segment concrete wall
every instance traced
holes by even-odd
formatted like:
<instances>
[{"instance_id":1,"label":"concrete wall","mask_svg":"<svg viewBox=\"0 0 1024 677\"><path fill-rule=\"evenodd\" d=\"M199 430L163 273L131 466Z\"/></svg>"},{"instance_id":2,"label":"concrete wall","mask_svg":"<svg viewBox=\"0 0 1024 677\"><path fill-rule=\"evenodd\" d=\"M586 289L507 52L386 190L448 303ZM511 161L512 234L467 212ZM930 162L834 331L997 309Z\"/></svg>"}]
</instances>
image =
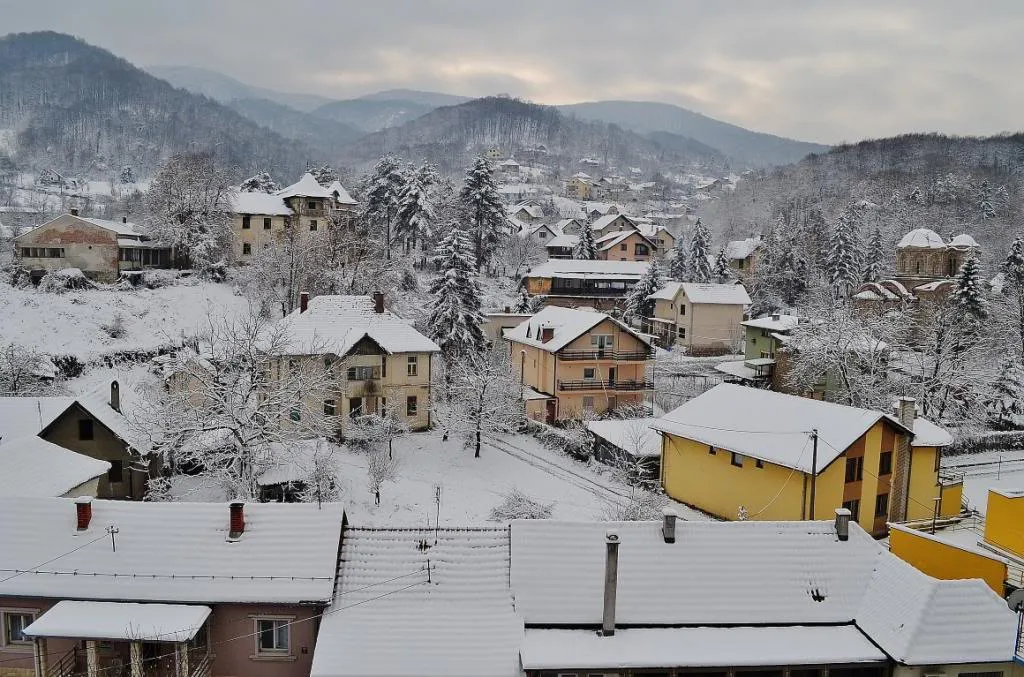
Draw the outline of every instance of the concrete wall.
<instances>
[{"instance_id":1,"label":"concrete wall","mask_svg":"<svg viewBox=\"0 0 1024 677\"><path fill-rule=\"evenodd\" d=\"M1007 575L1006 561L991 554L985 554L976 548L968 549L902 526L894 526L889 532L889 542L891 552L923 572L938 579L948 580L980 578L1001 597L1004 593L1004 585Z\"/></svg>"},{"instance_id":2,"label":"concrete wall","mask_svg":"<svg viewBox=\"0 0 1024 677\"><path fill-rule=\"evenodd\" d=\"M79 268L90 278L104 282L115 282L119 276L118 262L119 250L115 233L73 216L65 214L17 238L16 247L21 266L30 270L46 271L67 268ZM63 248L64 256L60 258L28 258L20 256L23 247Z\"/></svg>"}]
</instances>

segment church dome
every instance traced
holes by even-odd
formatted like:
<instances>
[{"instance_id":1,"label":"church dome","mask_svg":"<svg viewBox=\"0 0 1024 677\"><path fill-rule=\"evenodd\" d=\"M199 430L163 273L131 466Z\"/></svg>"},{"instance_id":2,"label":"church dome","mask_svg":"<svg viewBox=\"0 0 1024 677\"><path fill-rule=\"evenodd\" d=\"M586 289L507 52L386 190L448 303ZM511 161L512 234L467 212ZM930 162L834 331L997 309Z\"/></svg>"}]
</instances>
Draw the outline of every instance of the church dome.
<instances>
[{"instance_id":1,"label":"church dome","mask_svg":"<svg viewBox=\"0 0 1024 677\"><path fill-rule=\"evenodd\" d=\"M897 249L908 248L943 249L947 246L937 233L927 228L920 228L911 231L904 236L897 245Z\"/></svg>"},{"instance_id":2,"label":"church dome","mask_svg":"<svg viewBox=\"0 0 1024 677\"><path fill-rule=\"evenodd\" d=\"M959 248L980 248L980 246L974 239L974 238L967 234L956 235L950 243L951 246Z\"/></svg>"}]
</instances>

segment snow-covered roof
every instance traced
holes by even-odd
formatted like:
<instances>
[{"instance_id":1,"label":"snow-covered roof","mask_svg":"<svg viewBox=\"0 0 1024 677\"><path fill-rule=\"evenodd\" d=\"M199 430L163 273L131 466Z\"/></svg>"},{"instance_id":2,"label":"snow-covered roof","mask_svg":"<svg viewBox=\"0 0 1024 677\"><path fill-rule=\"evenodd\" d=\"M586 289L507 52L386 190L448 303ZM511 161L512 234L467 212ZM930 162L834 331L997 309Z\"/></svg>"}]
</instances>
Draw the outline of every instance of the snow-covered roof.
<instances>
[{"instance_id":1,"label":"snow-covered roof","mask_svg":"<svg viewBox=\"0 0 1024 677\"><path fill-rule=\"evenodd\" d=\"M784 332L789 331L798 326L799 322L799 316L779 314L777 315L768 315L758 318L742 322L741 324L747 327L765 329L773 331Z\"/></svg>"},{"instance_id":2,"label":"snow-covered roof","mask_svg":"<svg viewBox=\"0 0 1024 677\"><path fill-rule=\"evenodd\" d=\"M126 222L102 219L81 217L71 217L78 218L91 224L113 232L119 235L138 237L142 235L137 224Z\"/></svg>"},{"instance_id":3,"label":"snow-covered roof","mask_svg":"<svg viewBox=\"0 0 1024 677\"><path fill-rule=\"evenodd\" d=\"M897 249L908 248L944 249L946 245L942 238L934 231L926 228L919 228L911 231L904 235L897 245Z\"/></svg>"},{"instance_id":4,"label":"snow-covered roof","mask_svg":"<svg viewBox=\"0 0 1024 677\"><path fill-rule=\"evenodd\" d=\"M646 262L591 260L561 259L559 260L550 260L534 267L523 276L529 278L563 278L638 281L647 270L650 264Z\"/></svg>"},{"instance_id":5,"label":"snow-covered roof","mask_svg":"<svg viewBox=\"0 0 1024 677\"><path fill-rule=\"evenodd\" d=\"M872 426L885 416L882 412L852 407L755 388L728 384L720 384L668 413L653 424L654 429L807 473L811 473L812 457L810 431L817 428L819 441L816 473L820 473Z\"/></svg>"},{"instance_id":6,"label":"snow-covered roof","mask_svg":"<svg viewBox=\"0 0 1024 677\"><path fill-rule=\"evenodd\" d=\"M649 426L657 419L651 418L641 419L615 419L587 421L586 425L590 432L632 455L642 457L659 457L661 452L661 439L659 434Z\"/></svg>"},{"instance_id":7,"label":"snow-covered roof","mask_svg":"<svg viewBox=\"0 0 1024 677\"><path fill-rule=\"evenodd\" d=\"M715 369L719 372L745 380L753 380L759 377L757 372L746 364L744 360L723 362L715 365Z\"/></svg>"},{"instance_id":8,"label":"snow-covered roof","mask_svg":"<svg viewBox=\"0 0 1024 677\"><path fill-rule=\"evenodd\" d=\"M7 495L47 497L58 497L77 487L105 474L112 467L109 462L93 458L64 448L34 435L29 435L21 438L0 440L0 491Z\"/></svg>"},{"instance_id":9,"label":"snow-covered roof","mask_svg":"<svg viewBox=\"0 0 1024 677\"><path fill-rule=\"evenodd\" d=\"M939 280L936 280L913 287L915 292L933 292L945 286L954 286L954 281L947 279L943 279Z\"/></svg>"},{"instance_id":10,"label":"snow-covered roof","mask_svg":"<svg viewBox=\"0 0 1024 677\"><path fill-rule=\"evenodd\" d=\"M638 231L630 230L612 232L599 238L595 242L599 251L607 251L612 249L631 236L636 236L646 240Z\"/></svg>"},{"instance_id":11,"label":"snow-covered roof","mask_svg":"<svg viewBox=\"0 0 1024 677\"><path fill-rule=\"evenodd\" d=\"M339 181L335 180L327 189L329 193L331 193L339 204L353 205L357 205L358 203L349 193Z\"/></svg>"},{"instance_id":12,"label":"snow-covered roof","mask_svg":"<svg viewBox=\"0 0 1024 677\"><path fill-rule=\"evenodd\" d=\"M650 343L629 326L604 313L554 306L546 306L532 317L512 329L506 331L505 338L511 341L539 348L547 352L555 353L606 320L616 325L623 331L632 335L645 343ZM541 329L546 327L554 329L553 337L545 343L540 340Z\"/></svg>"},{"instance_id":13,"label":"snow-covered roof","mask_svg":"<svg viewBox=\"0 0 1024 677\"><path fill-rule=\"evenodd\" d=\"M0 595L119 601L205 603L273 603L326 602L331 601L343 512L341 504L244 504L245 531L237 540L228 541L229 513L228 504L92 500L92 519L88 529L77 533L75 500L2 496L0 505L0 571L20 572L16 577L0 577ZM116 551L112 549L106 527L116 526Z\"/></svg>"},{"instance_id":14,"label":"snow-covered roof","mask_svg":"<svg viewBox=\"0 0 1024 677\"><path fill-rule=\"evenodd\" d=\"M673 238L675 237L664 226L646 222L638 222L636 224L641 234L649 238L657 237L660 233L664 233Z\"/></svg>"},{"instance_id":15,"label":"snow-covered roof","mask_svg":"<svg viewBox=\"0 0 1024 677\"><path fill-rule=\"evenodd\" d=\"M593 230L602 230L614 222L618 219L622 219L634 230L638 230L637 225L633 219L623 214L614 214L610 213L602 216L597 219L590 225Z\"/></svg>"},{"instance_id":16,"label":"snow-covered roof","mask_svg":"<svg viewBox=\"0 0 1024 677\"><path fill-rule=\"evenodd\" d=\"M884 652L902 662L915 665L1009 661L1014 651L1016 616L981 580L935 580L893 556L852 521L848 541L838 540L833 522L720 522L676 521L676 542L665 543L659 522L574 523L549 520L516 520L511 525L511 583L518 611L530 632L532 626L598 627L602 619L606 532L615 531L619 538L616 623L625 626L854 626ZM819 644L804 634L792 644L782 641L765 652L791 651L794 661L809 660L814 651L838 650L836 635L821 636ZM743 641L718 648L710 640L693 653L730 650L715 657L730 666L761 659L761 653ZM846 642L844 648L860 654L863 644ZM567 636L565 647L584 648ZM622 652L633 652L632 643L623 641ZM658 651L670 651L673 642L666 641ZM615 631L626 639L630 628ZM526 642L524 649L543 648ZM864 652L860 660L876 660ZM528 649L523 659L533 660Z\"/></svg>"},{"instance_id":17,"label":"snow-covered roof","mask_svg":"<svg viewBox=\"0 0 1024 677\"><path fill-rule=\"evenodd\" d=\"M583 172L578 172L571 177L586 182L593 180L591 176Z\"/></svg>"},{"instance_id":18,"label":"snow-covered roof","mask_svg":"<svg viewBox=\"0 0 1024 677\"><path fill-rule=\"evenodd\" d=\"M530 205L517 205L509 210L510 213L514 215L524 211L532 218L537 219L543 218L544 214L541 207Z\"/></svg>"},{"instance_id":19,"label":"snow-covered roof","mask_svg":"<svg viewBox=\"0 0 1024 677\"><path fill-rule=\"evenodd\" d=\"M151 604L62 600L52 607L25 629L25 634L31 637L49 637L94 640L124 640L158 642L185 642L194 638L211 613L211 608L201 605Z\"/></svg>"},{"instance_id":20,"label":"snow-covered roof","mask_svg":"<svg viewBox=\"0 0 1024 677\"><path fill-rule=\"evenodd\" d=\"M0 439L7 440L33 435L37 435L58 417L74 404L75 399L70 397L0 397Z\"/></svg>"},{"instance_id":21,"label":"snow-covered roof","mask_svg":"<svg viewBox=\"0 0 1024 677\"><path fill-rule=\"evenodd\" d=\"M592 630L527 628L521 653L524 670L564 669L568 667L584 665L590 670L605 670L677 667L700 668L731 666L808 665L884 662L887 656L853 625L834 626L629 628L616 630L613 636L605 637Z\"/></svg>"},{"instance_id":22,"label":"snow-covered roof","mask_svg":"<svg viewBox=\"0 0 1024 677\"><path fill-rule=\"evenodd\" d=\"M916 417L913 423L913 428L914 436L911 442L912 446L923 447L941 447L951 445L954 441L952 435L943 428L937 425L929 420L922 417Z\"/></svg>"},{"instance_id":23,"label":"snow-covered roof","mask_svg":"<svg viewBox=\"0 0 1024 677\"><path fill-rule=\"evenodd\" d=\"M261 192L253 192L235 191L229 197L234 212L238 214L275 215L290 215L294 212L285 204L284 200L280 195Z\"/></svg>"},{"instance_id":24,"label":"snow-covered roof","mask_svg":"<svg viewBox=\"0 0 1024 677\"><path fill-rule=\"evenodd\" d=\"M310 677L390 677L398 675L425 677L519 677L519 653L523 636L522 622L516 616L508 583L509 531L504 527L456 529L363 529L350 527L345 530L335 601L321 621Z\"/></svg>"},{"instance_id":25,"label":"snow-covered roof","mask_svg":"<svg viewBox=\"0 0 1024 677\"><path fill-rule=\"evenodd\" d=\"M282 198L298 197L306 197L329 198L333 197L331 192L319 184L312 174L307 172L301 177L299 181L277 192L276 195Z\"/></svg>"},{"instance_id":26,"label":"snow-covered roof","mask_svg":"<svg viewBox=\"0 0 1024 677\"><path fill-rule=\"evenodd\" d=\"M559 234L554 238L547 242L545 246L549 248L554 247L564 247L571 248L576 246L579 241L579 236L570 234Z\"/></svg>"},{"instance_id":27,"label":"snow-covered roof","mask_svg":"<svg viewBox=\"0 0 1024 677\"><path fill-rule=\"evenodd\" d=\"M419 332L409 323L387 310L376 314L373 300L367 296L325 295L310 299L306 313L296 310L281 320L281 327L288 337L288 349L296 354L321 354L332 353L343 357L364 337L371 339L389 354L404 353L432 353L441 350L434 342Z\"/></svg>"},{"instance_id":28,"label":"snow-covered roof","mask_svg":"<svg viewBox=\"0 0 1024 677\"><path fill-rule=\"evenodd\" d=\"M575 218L567 218L557 221L554 225L555 228L560 231L564 231L566 227L574 224L578 226L585 225L585 221L581 219Z\"/></svg>"},{"instance_id":29,"label":"snow-covered roof","mask_svg":"<svg viewBox=\"0 0 1024 677\"><path fill-rule=\"evenodd\" d=\"M980 248L980 246L973 237L967 234L961 234L954 237L950 243L951 246L959 248Z\"/></svg>"},{"instance_id":30,"label":"snow-covered roof","mask_svg":"<svg viewBox=\"0 0 1024 677\"><path fill-rule=\"evenodd\" d=\"M511 167L514 166L516 167L521 166L514 159L510 158L503 161L498 165L501 166Z\"/></svg>"},{"instance_id":31,"label":"snow-covered roof","mask_svg":"<svg viewBox=\"0 0 1024 677\"><path fill-rule=\"evenodd\" d=\"M674 300L681 289L692 303L697 304L728 305L749 305L751 300L743 285L734 284L695 283L671 282L657 292L648 297L659 300Z\"/></svg>"},{"instance_id":32,"label":"snow-covered roof","mask_svg":"<svg viewBox=\"0 0 1024 677\"><path fill-rule=\"evenodd\" d=\"M762 242L760 235L742 240L732 241L728 242L725 248L725 257L731 260L740 260L748 258L751 255L761 246Z\"/></svg>"}]
</instances>

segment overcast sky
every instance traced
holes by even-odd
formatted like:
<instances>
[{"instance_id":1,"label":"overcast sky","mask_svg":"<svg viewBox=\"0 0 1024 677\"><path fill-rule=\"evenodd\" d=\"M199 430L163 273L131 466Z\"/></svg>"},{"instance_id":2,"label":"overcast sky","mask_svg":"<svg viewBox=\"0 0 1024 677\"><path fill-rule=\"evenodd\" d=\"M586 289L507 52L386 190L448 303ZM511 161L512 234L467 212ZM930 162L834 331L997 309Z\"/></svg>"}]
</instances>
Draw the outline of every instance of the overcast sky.
<instances>
[{"instance_id":1,"label":"overcast sky","mask_svg":"<svg viewBox=\"0 0 1024 677\"><path fill-rule=\"evenodd\" d=\"M542 103L562 103L611 98L669 102L755 130L826 143L914 131L985 134L1024 129L1024 77L1024 4L1018 0L971 2L818 1L558 0L475 1L381 0L176 0L169 2L94 0L0 0L0 31L54 30L71 33L141 65L187 65L214 69L253 85L346 98L388 88L405 87L477 96L504 92Z\"/></svg>"}]
</instances>

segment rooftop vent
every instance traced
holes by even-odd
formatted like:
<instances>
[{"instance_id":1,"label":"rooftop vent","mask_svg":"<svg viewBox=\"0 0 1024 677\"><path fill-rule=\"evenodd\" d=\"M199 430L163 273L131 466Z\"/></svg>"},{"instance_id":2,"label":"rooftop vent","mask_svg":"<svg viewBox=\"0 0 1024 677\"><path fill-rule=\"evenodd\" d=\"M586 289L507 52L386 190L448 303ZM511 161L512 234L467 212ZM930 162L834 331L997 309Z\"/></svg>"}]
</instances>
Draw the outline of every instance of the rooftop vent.
<instances>
[{"instance_id":1,"label":"rooftop vent","mask_svg":"<svg viewBox=\"0 0 1024 677\"><path fill-rule=\"evenodd\" d=\"M615 631L615 620L616 606L619 535L613 530L606 533L606 560L604 588L602 634L604 636L613 636Z\"/></svg>"},{"instance_id":2,"label":"rooftop vent","mask_svg":"<svg viewBox=\"0 0 1024 677\"><path fill-rule=\"evenodd\" d=\"M849 526L852 513L848 508L839 508L835 510L835 527L838 540L843 541L847 541L849 538Z\"/></svg>"},{"instance_id":3,"label":"rooftop vent","mask_svg":"<svg viewBox=\"0 0 1024 677\"><path fill-rule=\"evenodd\" d=\"M663 518L662 533L665 543L674 543L676 540L676 524L678 517L677 511L671 508L666 507L662 511Z\"/></svg>"},{"instance_id":4,"label":"rooftop vent","mask_svg":"<svg viewBox=\"0 0 1024 677\"><path fill-rule=\"evenodd\" d=\"M240 501L236 501L229 504L229 539L239 539L245 530L244 509L244 503Z\"/></svg>"}]
</instances>

